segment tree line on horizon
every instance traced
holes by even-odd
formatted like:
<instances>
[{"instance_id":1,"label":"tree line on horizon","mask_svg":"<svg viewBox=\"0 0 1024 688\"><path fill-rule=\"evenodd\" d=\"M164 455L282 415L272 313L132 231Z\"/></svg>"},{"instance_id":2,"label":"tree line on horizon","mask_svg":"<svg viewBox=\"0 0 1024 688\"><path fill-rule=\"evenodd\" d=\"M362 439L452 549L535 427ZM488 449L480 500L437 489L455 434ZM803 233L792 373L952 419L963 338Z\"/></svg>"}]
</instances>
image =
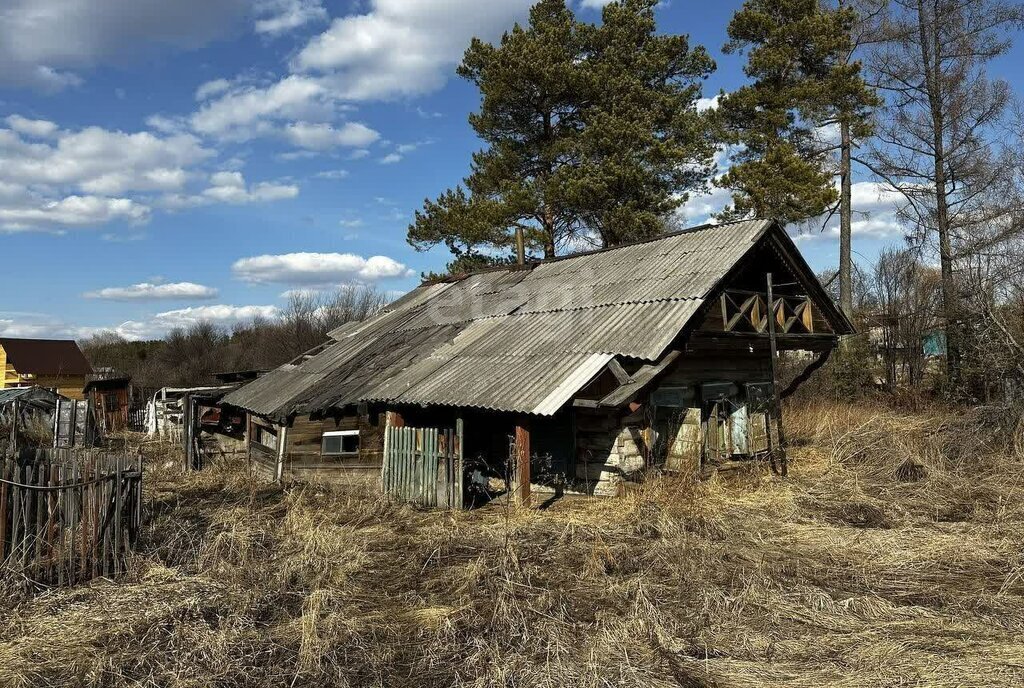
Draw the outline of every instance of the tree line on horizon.
<instances>
[{"instance_id":1,"label":"tree line on horizon","mask_svg":"<svg viewBox=\"0 0 1024 688\"><path fill-rule=\"evenodd\" d=\"M142 392L149 392L166 386L179 387L215 384L215 373L248 370L271 370L320 345L329 339L328 333L345 323L362 320L379 311L389 300L387 295L370 286L344 286L332 292L291 292L281 315L277 319L257 318L228 327L204 321L173 329L163 338L143 341L130 341L115 332L100 333L78 342L93 368L108 367L132 377L133 385Z\"/></svg>"}]
</instances>

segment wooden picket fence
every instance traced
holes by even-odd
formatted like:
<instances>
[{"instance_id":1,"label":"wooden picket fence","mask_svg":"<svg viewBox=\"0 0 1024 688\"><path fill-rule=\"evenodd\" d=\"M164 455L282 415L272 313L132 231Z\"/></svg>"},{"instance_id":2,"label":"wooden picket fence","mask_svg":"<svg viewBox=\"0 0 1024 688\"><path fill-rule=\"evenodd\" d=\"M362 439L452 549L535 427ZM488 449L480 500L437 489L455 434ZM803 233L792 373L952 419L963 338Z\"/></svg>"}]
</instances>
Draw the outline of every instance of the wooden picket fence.
<instances>
[{"instance_id":1,"label":"wooden picket fence","mask_svg":"<svg viewBox=\"0 0 1024 688\"><path fill-rule=\"evenodd\" d=\"M116 576L124 570L126 556L136 544L142 518L142 457L94 450L22 449L14 456L0 460L0 575L21 575L34 583L46 585L69 585L100 576Z\"/></svg>"},{"instance_id":2,"label":"wooden picket fence","mask_svg":"<svg viewBox=\"0 0 1024 688\"><path fill-rule=\"evenodd\" d=\"M458 420L456 428L442 429L386 426L385 430L384 455L382 470L382 486L385 493L395 498L424 506L457 509L463 506L462 420Z\"/></svg>"}]
</instances>

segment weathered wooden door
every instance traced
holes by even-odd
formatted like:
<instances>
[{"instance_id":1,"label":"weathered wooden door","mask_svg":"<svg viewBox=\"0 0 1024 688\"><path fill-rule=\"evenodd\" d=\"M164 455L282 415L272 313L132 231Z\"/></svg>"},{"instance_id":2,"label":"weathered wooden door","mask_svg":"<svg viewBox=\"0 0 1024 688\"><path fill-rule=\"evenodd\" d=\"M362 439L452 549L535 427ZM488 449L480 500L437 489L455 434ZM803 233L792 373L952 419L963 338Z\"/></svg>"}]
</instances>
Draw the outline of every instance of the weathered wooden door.
<instances>
[{"instance_id":1,"label":"weathered wooden door","mask_svg":"<svg viewBox=\"0 0 1024 688\"><path fill-rule=\"evenodd\" d=\"M463 503L462 423L460 419L454 429L399 427L386 426L385 431L382 476L382 486L384 493L401 500L429 507L461 508Z\"/></svg>"}]
</instances>

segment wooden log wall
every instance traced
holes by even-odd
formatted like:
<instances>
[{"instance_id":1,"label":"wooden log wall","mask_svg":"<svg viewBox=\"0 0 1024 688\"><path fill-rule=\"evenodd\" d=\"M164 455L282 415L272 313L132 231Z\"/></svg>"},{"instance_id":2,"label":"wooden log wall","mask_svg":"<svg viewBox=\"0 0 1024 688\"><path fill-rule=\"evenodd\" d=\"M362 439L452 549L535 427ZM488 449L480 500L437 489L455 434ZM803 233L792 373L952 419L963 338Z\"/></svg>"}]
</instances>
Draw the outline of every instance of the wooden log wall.
<instances>
[{"instance_id":1,"label":"wooden log wall","mask_svg":"<svg viewBox=\"0 0 1024 688\"><path fill-rule=\"evenodd\" d=\"M89 451L27 449L0 461L0 576L18 576L40 585L68 585L100 576L117 576L124 571L126 557L136 544L142 521L142 457Z\"/></svg>"}]
</instances>

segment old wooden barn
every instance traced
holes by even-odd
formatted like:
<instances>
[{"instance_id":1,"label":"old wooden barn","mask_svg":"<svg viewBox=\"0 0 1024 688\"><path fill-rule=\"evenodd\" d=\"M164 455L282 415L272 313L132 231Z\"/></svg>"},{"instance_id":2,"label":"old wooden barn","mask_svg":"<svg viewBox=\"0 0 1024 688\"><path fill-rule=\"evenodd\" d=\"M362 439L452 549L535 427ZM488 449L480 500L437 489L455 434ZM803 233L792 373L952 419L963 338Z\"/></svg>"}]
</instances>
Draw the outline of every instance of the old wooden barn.
<instances>
[{"instance_id":1,"label":"old wooden barn","mask_svg":"<svg viewBox=\"0 0 1024 688\"><path fill-rule=\"evenodd\" d=\"M280 480L320 477L378 485L396 495L429 504L461 504L469 481L484 474L502 475L509 464L512 493L527 493L531 483L594 494L618 494L633 477L651 468L682 471L763 454L769 449L768 419L773 397L771 348L828 353L852 327L826 293L783 228L771 220L753 220L691 229L647 241L550 260L477 272L423 284L370 319L338 328L326 344L227 395L223 402L251 412L246 443L252 464Z\"/></svg>"}]
</instances>

